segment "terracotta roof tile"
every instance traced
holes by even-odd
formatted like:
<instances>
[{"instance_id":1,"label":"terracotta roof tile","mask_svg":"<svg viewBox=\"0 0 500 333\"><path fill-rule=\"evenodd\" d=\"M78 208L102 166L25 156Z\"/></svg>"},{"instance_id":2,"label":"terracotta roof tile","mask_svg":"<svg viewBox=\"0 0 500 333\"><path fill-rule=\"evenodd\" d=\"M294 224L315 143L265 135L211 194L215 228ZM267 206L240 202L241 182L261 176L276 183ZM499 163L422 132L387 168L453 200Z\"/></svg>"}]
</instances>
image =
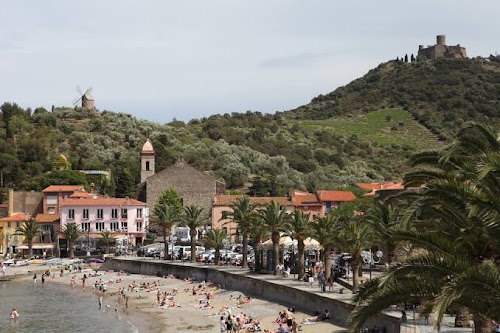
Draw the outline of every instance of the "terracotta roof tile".
<instances>
[{"instance_id":1,"label":"terracotta roof tile","mask_svg":"<svg viewBox=\"0 0 500 333\"><path fill-rule=\"evenodd\" d=\"M14 222L25 221L29 220L29 216L28 215L23 213L18 213L20 214L15 214L11 216L2 218L1 217L0 221L5 222Z\"/></svg>"},{"instance_id":2,"label":"terracotta roof tile","mask_svg":"<svg viewBox=\"0 0 500 333\"><path fill-rule=\"evenodd\" d=\"M348 191L336 191L318 190L317 192L320 199L323 202L329 201L334 202L334 201L338 202L343 201L351 201L357 198L355 196L352 192Z\"/></svg>"},{"instance_id":3,"label":"terracotta roof tile","mask_svg":"<svg viewBox=\"0 0 500 333\"><path fill-rule=\"evenodd\" d=\"M35 221L38 223L52 223L58 221L60 218L59 214L37 214L35 218Z\"/></svg>"},{"instance_id":4,"label":"terracotta roof tile","mask_svg":"<svg viewBox=\"0 0 500 333\"><path fill-rule=\"evenodd\" d=\"M93 197L93 195L92 193L84 192L75 192L69 197L72 198L89 198Z\"/></svg>"},{"instance_id":5,"label":"terracotta roof tile","mask_svg":"<svg viewBox=\"0 0 500 333\"><path fill-rule=\"evenodd\" d=\"M61 206L67 206L65 207L76 206L118 206L124 205L132 206L130 205L137 206L145 206L146 203L133 199L127 198L112 198L100 197L97 196L89 198L69 198L62 201Z\"/></svg>"},{"instance_id":6,"label":"terracotta roof tile","mask_svg":"<svg viewBox=\"0 0 500 333\"><path fill-rule=\"evenodd\" d=\"M82 185L50 185L41 192L70 192L85 191L84 186Z\"/></svg>"},{"instance_id":7,"label":"terracotta roof tile","mask_svg":"<svg viewBox=\"0 0 500 333\"><path fill-rule=\"evenodd\" d=\"M318 199L317 195L312 193L295 191L294 194L294 205L297 206L306 206L321 205L320 201Z\"/></svg>"},{"instance_id":8,"label":"terracotta roof tile","mask_svg":"<svg viewBox=\"0 0 500 333\"><path fill-rule=\"evenodd\" d=\"M213 199L213 206L230 206L240 198L244 197L244 195L216 195ZM286 197L249 197L251 202L255 204L262 205L274 201L278 201L282 205L292 205L292 202Z\"/></svg>"},{"instance_id":9,"label":"terracotta roof tile","mask_svg":"<svg viewBox=\"0 0 500 333\"><path fill-rule=\"evenodd\" d=\"M371 190L390 189L404 189L403 183L399 182L381 182L377 183L358 183L355 185L359 188L367 190Z\"/></svg>"}]
</instances>

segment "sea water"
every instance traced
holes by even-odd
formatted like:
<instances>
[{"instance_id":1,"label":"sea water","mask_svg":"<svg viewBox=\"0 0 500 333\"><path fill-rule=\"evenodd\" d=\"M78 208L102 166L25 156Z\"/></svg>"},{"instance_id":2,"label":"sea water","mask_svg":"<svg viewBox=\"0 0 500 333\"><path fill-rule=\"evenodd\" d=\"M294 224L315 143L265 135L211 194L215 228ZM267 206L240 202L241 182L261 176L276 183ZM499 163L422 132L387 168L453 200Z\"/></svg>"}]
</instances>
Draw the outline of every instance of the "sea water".
<instances>
[{"instance_id":1,"label":"sea water","mask_svg":"<svg viewBox=\"0 0 500 333\"><path fill-rule=\"evenodd\" d=\"M132 322L129 316L114 311L116 298L105 297L104 303L112 306L106 310L98 308L97 296L91 291L84 292L80 289L71 289L68 285L50 284L49 278L44 285L39 280L35 283L28 281L18 281L0 282L0 332L17 333L42 333L77 332L134 333L139 332ZM10 312L14 307L20 315L16 321L10 318Z\"/></svg>"}]
</instances>

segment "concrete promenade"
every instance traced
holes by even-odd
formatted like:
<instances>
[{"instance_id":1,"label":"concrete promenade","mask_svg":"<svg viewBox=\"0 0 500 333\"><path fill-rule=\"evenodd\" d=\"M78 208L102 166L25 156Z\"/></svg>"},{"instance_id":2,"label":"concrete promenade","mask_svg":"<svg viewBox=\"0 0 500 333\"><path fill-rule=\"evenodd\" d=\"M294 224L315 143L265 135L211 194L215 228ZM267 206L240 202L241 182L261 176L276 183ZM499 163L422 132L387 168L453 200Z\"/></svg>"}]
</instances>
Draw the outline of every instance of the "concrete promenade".
<instances>
[{"instance_id":1,"label":"concrete promenade","mask_svg":"<svg viewBox=\"0 0 500 333\"><path fill-rule=\"evenodd\" d=\"M334 293L321 293L316 281L311 289L309 283L298 281L291 276L287 278L279 277L268 274L253 273L248 270L233 266L216 266L197 263L175 262L135 257L118 257L107 260L101 270L121 270L135 274L154 275L159 274L163 275L174 274L180 278L194 278L198 281L209 280L219 284L225 289L240 291L255 297L282 304L286 306L294 306L299 310L307 313L322 312L327 308L330 312L334 323L343 327L347 326L347 319L352 309L352 292L335 283ZM388 333L400 332L400 313L392 312L382 313L372 318L365 325L370 328L376 325L382 328ZM344 293L339 293L341 287Z\"/></svg>"}]
</instances>

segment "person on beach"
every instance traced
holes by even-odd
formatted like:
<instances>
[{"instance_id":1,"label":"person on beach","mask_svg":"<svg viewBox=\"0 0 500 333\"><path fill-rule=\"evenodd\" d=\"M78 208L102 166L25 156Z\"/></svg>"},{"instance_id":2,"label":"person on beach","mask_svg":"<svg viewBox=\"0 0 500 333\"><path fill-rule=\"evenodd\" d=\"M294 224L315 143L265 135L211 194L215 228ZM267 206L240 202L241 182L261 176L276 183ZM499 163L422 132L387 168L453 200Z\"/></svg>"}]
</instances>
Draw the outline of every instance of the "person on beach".
<instances>
[{"instance_id":1,"label":"person on beach","mask_svg":"<svg viewBox=\"0 0 500 333\"><path fill-rule=\"evenodd\" d=\"M98 303L99 311L102 307L103 303L103 296L99 296Z\"/></svg>"},{"instance_id":2,"label":"person on beach","mask_svg":"<svg viewBox=\"0 0 500 333\"><path fill-rule=\"evenodd\" d=\"M45 283L45 278L43 274L42 275L41 279L42 285Z\"/></svg>"},{"instance_id":3,"label":"person on beach","mask_svg":"<svg viewBox=\"0 0 500 333\"><path fill-rule=\"evenodd\" d=\"M86 288L86 280L87 278L85 274L82 279L82 286L84 292Z\"/></svg>"},{"instance_id":4,"label":"person on beach","mask_svg":"<svg viewBox=\"0 0 500 333\"><path fill-rule=\"evenodd\" d=\"M286 309L285 311L286 321L289 331L292 328L293 322L295 318L294 314L289 310L291 309Z\"/></svg>"},{"instance_id":5,"label":"person on beach","mask_svg":"<svg viewBox=\"0 0 500 333\"><path fill-rule=\"evenodd\" d=\"M226 332L226 323L223 316L221 316L220 319L220 333L222 333Z\"/></svg>"},{"instance_id":6,"label":"person on beach","mask_svg":"<svg viewBox=\"0 0 500 333\"><path fill-rule=\"evenodd\" d=\"M126 297L125 300L125 309L128 310L129 304L129 297Z\"/></svg>"},{"instance_id":7,"label":"person on beach","mask_svg":"<svg viewBox=\"0 0 500 333\"><path fill-rule=\"evenodd\" d=\"M14 320L18 318L19 316L19 315L15 308L13 308L10 315L11 319L15 319Z\"/></svg>"},{"instance_id":8,"label":"person on beach","mask_svg":"<svg viewBox=\"0 0 500 333\"><path fill-rule=\"evenodd\" d=\"M33 282L36 283L37 279L37 277L36 272L33 277Z\"/></svg>"}]
</instances>

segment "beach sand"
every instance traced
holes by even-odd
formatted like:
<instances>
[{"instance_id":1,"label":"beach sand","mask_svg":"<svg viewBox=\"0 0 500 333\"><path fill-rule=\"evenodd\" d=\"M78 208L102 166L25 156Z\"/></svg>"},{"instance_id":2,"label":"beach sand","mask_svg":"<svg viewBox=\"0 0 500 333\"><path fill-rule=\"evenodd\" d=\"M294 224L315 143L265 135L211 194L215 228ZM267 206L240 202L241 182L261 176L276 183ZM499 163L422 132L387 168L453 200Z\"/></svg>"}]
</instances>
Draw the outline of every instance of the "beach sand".
<instances>
[{"instance_id":1,"label":"beach sand","mask_svg":"<svg viewBox=\"0 0 500 333\"><path fill-rule=\"evenodd\" d=\"M103 294L93 288L95 282L101 280L106 283L107 289L103 298L103 311L113 311L117 308L118 315L127 318L138 328L139 332L201 332L220 332L220 312L224 307L230 308L232 314L243 313L252 318L260 321L262 330L267 329L273 330L279 327L274 321L285 306L259 299L252 298L250 303L237 306L237 298L247 296L239 292L220 289L215 289L215 298L209 301L214 308L201 310L194 306L204 297L200 295L192 296L192 287L197 286L202 281L195 281L192 285L180 279L129 274L122 275L117 272L108 272L98 271L99 277L89 277L86 282L86 293L95 293L96 301L96 307L98 307L98 297ZM161 292L171 292L176 287L179 294L173 298L181 307L169 308L160 308L157 303L157 291L129 291L128 286L134 282L138 284L147 283L153 284L156 280ZM91 270L87 269L80 273L74 273L70 274L66 271L63 277L59 277L59 271L52 270L56 277L47 278L45 283L51 284L56 283L71 289L71 280L74 275L76 280L75 290L82 290L82 278L85 273L88 277ZM321 322L310 325L302 325L302 332L306 333L343 332L344 328L325 322ZM125 288L129 301L128 311L125 308L125 301L118 296L118 288ZM295 316L298 323L312 315L296 312ZM206 287L210 290L217 287ZM118 278L121 282L115 283Z\"/></svg>"}]
</instances>

